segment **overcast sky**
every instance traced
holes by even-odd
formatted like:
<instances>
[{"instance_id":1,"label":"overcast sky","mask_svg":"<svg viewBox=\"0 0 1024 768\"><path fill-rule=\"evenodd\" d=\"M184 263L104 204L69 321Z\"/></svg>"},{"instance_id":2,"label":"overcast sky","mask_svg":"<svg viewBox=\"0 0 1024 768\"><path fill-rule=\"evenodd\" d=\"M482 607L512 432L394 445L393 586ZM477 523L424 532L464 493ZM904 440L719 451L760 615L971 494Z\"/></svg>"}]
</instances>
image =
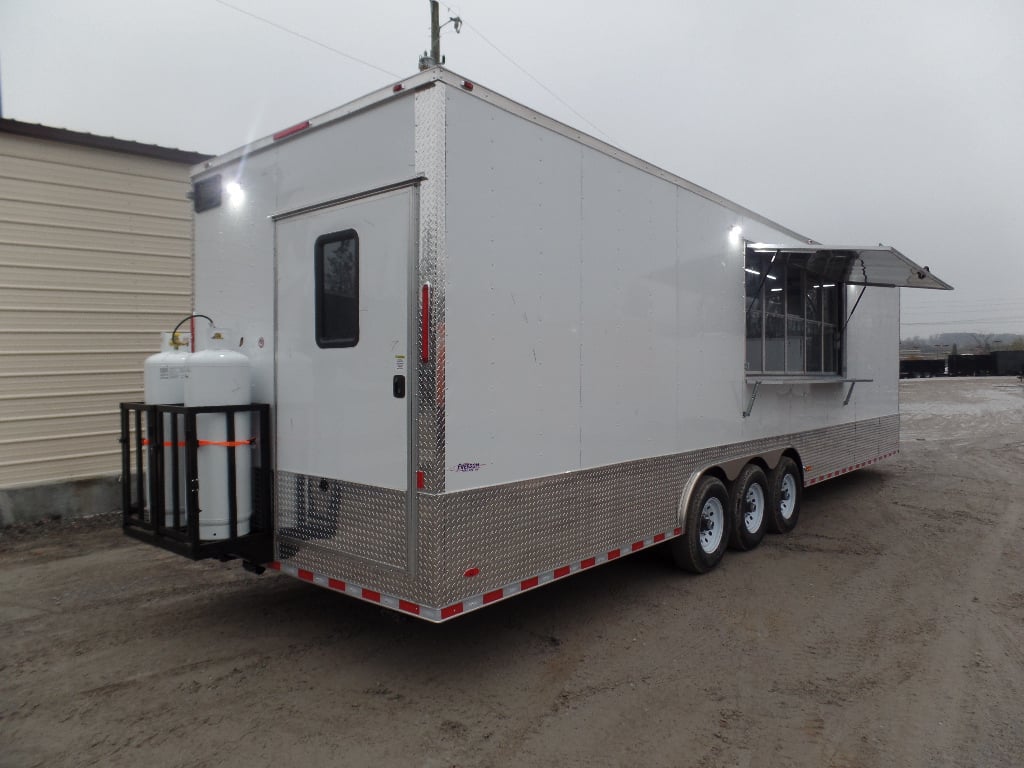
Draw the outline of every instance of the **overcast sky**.
<instances>
[{"instance_id":1,"label":"overcast sky","mask_svg":"<svg viewBox=\"0 0 1024 768\"><path fill-rule=\"evenodd\" d=\"M826 244L891 244L956 287L956 292L903 290L903 336L962 330L1024 334L1024 52L1024 0L640 0L618 3L590 0L466 0L442 7L442 18L458 14L466 22L458 36L449 25L442 39L449 69L607 141ZM429 5L421 0L0 0L0 82L3 117L215 154L328 110L416 71L417 57L429 44ZM317 41L321 47L234 9L229 4Z\"/></svg>"}]
</instances>

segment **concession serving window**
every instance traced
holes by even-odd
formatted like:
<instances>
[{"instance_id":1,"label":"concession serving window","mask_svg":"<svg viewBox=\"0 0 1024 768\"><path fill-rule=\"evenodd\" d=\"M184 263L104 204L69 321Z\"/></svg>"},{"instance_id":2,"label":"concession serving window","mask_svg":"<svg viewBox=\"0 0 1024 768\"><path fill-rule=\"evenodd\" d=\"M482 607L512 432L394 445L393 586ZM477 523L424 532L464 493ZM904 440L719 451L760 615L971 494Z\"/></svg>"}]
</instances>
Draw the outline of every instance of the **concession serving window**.
<instances>
[{"instance_id":1,"label":"concession serving window","mask_svg":"<svg viewBox=\"0 0 1024 768\"><path fill-rule=\"evenodd\" d=\"M850 384L845 406L856 382L866 380L844 378L844 352L847 326L859 302L859 297L867 287L905 287L949 290L953 287L931 274L928 266L919 266L894 248L814 245L789 246L747 242L744 259L746 346L745 366L747 383L754 385L753 395L743 416L748 416L760 385L785 382ZM862 286L857 298L850 294L851 306L847 306L847 286Z\"/></svg>"}]
</instances>

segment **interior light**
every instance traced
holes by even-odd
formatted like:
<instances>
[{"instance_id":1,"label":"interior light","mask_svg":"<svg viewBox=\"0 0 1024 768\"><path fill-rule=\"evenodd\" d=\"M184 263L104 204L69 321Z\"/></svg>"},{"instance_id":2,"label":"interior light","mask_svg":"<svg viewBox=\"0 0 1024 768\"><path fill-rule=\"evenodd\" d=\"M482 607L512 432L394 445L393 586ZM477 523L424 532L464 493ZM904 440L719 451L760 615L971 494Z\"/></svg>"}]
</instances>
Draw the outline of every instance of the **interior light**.
<instances>
[{"instance_id":1,"label":"interior light","mask_svg":"<svg viewBox=\"0 0 1024 768\"><path fill-rule=\"evenodd\" d=\"M753 275L762 276L762 273L757 270L749 268L744 267L744 271ZM769 274L764 274L763 276L771 280L777 280L779 277Z\"/></svg>"},{"instance_id":2,"label":"interior light","mask_svg":"<svg viewBox=\"0 0 1024 768\"><path fill-rule=\"evenodd\" d=\"M822 288L823 287L828 288L835 287L836 284L823 284Z\"/></svg>"},{"instance_id":3,"label":"interior light","mask_svg":"<svg viewBox=\"0 0 1024 768\"><path fill-rule=\"evenodd\" d=\"M770 291L773 292L779 292L783 291L783 288L771 288Z\"/></svg>"}]
</instances>

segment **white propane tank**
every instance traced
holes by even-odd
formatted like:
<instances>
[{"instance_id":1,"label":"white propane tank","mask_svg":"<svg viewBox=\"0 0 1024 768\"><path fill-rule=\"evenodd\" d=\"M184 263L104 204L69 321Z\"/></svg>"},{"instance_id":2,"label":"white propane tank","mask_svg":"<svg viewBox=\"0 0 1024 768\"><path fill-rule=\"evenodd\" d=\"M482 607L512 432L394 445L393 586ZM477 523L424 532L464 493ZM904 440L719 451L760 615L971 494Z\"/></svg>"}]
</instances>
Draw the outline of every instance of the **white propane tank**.
<instances>
[{"instance_id":1,"label":"white propane tank","mask_svg":"<svg viewBox=\"0 0 1024 768\"><path fill-rule=\"evenodd\" d=\"M161 352L148 357L144 364L144 403L149 404L182 404L184 400L185 367L189 354L191 335L186 332L177 333L163 332L161 340ZM184 517L186 508L185 459L184 447L170 447L172 414L163 414L164 449L163 456L165 484L164 495L165 525L172 526L174 508L173 483L166 481L174 476L174 452L178 455L179 476L178 476L180 520L183 525L186 521ZM184 442L184 417L178 416L178 443ZM148 483L146 489L146 505L148 509L152 508Z\"/></svg>"},{"instance_id":2,"label":"white propane tank","mask_svg":"<svg viewBox=\"0 0 1024 768\"><path fill-rule=\"evenodd\" d=\"M235 489L237 504L237 534L242 535L249 533L252 507L252 446L248 444L228 446L227 419L224 414L199 414L196 418L198 449L199 512L199 537L202 541L230 538L230 514L229 455L235 456ZM232 334L226 329L211 328L206 348L189 355L184 390L185 406L247 405L251 403L251 379L250 364L248 356L228 348ZM251 438L251 413L234 414L234 442L243 443Z\"/></svg>"}]
</instances>

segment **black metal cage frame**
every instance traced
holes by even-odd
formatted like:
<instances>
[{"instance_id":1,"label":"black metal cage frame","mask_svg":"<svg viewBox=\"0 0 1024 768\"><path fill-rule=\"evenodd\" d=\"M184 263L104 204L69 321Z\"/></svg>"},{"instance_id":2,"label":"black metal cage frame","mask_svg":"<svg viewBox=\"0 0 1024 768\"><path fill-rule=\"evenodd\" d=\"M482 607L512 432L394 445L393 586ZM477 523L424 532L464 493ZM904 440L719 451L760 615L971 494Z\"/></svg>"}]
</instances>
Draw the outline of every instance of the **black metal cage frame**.
<instances>
[{"instance_id":1,"label":"black metal cage frame","mask_svg":"<svg viewBox=\"0 0 1024 768\"><path fill-rule=\"evenodd\" d=\"M136 402L120 403L122 470L122 523L124 532L130 536L196 560L214 558L225 560L240 558L255 565L273 561L273 518L271 506L271 451L269 406L265 404L214 406L155 405ZM229 536L222 539L200 540L199 440L197 430L198 414L222 414L225 420L228 470ZM238 481L235 445L251 441L254 450L250 532L238 535ZM235 413L255 413L253 436L245 435L240 442L235 432ZM166 524L165 490L169 481L171 485L171 525ZM182 447L184 451L172 450L168 469L163 451L169 447ZM165 415L170 415L169 430L165 430ZM183 486L185 499L180 499Z\"/></svg>"}]
</instances>

